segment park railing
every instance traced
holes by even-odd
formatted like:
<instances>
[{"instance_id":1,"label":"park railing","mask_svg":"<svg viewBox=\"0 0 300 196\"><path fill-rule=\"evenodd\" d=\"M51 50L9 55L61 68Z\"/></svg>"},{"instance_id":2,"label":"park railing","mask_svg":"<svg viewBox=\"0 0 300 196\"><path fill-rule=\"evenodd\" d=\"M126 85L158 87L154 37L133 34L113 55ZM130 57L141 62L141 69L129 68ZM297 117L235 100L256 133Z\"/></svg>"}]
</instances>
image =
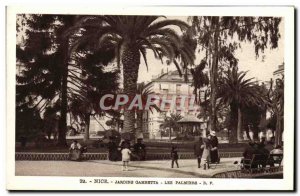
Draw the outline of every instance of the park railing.
<instances>
[{"instance_id":1,"label":"park railing","mask_svg":"<svg viewBox=\"0 0 300 196\"><path fill-rule=\"evenodd\" d=\"M46 153L22 152L17 152L15 155L15 160L23 160L38 161L57 160L57 161L68 160L69 158L69 153ZM106 153L84 153L83 155L83 159L88 160L107 160L108 154Z\"/></svg>"},{"instance_id":2,"label":"park railing","mask_svg":"<svg viewBox=\"0 0 300 196\"><path fill-rule=\"evenodd\" d=\"M271 176L282 176L283 170L283 166L280 166L276 167L270 167L253 169L249 169L237 170L229 171L218 173L213 175L213 178L267 178Z\"/></svg>"},{"instance_id":3,"label":"park railing","mask_svg":"<svg viewBox=\"0 0 300 196\"><path fill-rule=\"evenodd\" d=\"M41 161L54 160L68 160L69 156L69 153L52 153L32 152L16 152L15 155L15 160L28 160L32 161L37 160ZM108 158L108 153L84 153L83 156L84 160L107 160ZM171 158L169 153L147 153L146 158L146 160L166 160ZM219 152L220 157L223 158L238 157L242 157L242 153L240 152ZM196 156L192 153L188 153L182 152L183 153L179 153L179 159L194 159L195 157Z\"/></svg>"}]
</instances>

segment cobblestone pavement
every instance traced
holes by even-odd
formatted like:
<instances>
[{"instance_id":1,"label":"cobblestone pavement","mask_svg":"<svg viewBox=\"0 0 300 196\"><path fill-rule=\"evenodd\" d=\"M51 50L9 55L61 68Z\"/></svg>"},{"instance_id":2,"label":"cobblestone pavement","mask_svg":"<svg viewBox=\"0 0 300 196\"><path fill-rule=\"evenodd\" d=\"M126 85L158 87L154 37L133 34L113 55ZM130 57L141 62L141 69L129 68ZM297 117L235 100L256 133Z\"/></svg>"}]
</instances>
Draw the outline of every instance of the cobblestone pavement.
<instances>
[{"instance_id":1,"label":"cobblestone pavement","mask_svg":"<svg viewBox=\"0 0 300 196\"><path fill-rule=\"evenodd\" d=\"M179 160L179 168L171 168L171 160L143 161L133 161L129 163L129 171L122 171L122 162L113 162L105 160L99 161L101 160L79 162L65 161L16 161L16 176L74 176L81 177L79 176L116 177L158 177L171 178L175 177L182 178L209 177L217 173L239 169L238 166L233 164L234 160L239 162L240 158L222 158L219 165L212 164L210 170L204 170L203 167L197 169L197 160L189 159Z\"/></svg>"}]
</instances>

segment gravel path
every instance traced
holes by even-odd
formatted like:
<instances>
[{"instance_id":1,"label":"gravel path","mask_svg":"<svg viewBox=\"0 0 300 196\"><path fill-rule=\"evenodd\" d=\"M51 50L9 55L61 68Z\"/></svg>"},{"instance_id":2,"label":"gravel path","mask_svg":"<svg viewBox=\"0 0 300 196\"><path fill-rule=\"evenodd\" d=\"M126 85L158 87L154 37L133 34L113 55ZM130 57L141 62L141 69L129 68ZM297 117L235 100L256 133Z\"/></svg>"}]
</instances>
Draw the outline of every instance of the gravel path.
<instances>
[{"instance_id":1,"label":"gravel path","mask_svg":"<svg viewBox=\"0 0 300 196\"><path fill-rule=\"evenodd\" d=\"M138 161L130 162L130 166L129 171L122 171L122 162L100 161L86 161L82 162L62 161L16 161L16 175L21 176L74 176L81 177L79 176L116 177L160 177L169 178L174 177L183 178L210 177L216 173L238 169L237 165L234 165L233 162L241 158L222 158L220 165L212 165L212 168L208 170L203 170L203 168L197 168L197 161L189 159L182 160L178 160L180 168L170 168L171 162L170 160L149 161Z\"/></svg>"}]
</instances>

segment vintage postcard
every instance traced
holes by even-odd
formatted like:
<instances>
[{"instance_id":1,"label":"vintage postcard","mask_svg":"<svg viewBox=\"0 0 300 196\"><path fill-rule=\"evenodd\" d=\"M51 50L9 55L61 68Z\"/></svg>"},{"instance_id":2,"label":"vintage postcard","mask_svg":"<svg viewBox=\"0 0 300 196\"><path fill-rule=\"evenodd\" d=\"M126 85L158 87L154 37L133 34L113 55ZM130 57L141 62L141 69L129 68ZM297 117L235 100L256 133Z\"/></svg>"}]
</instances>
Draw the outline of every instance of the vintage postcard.
<instances>
[{"instance_id":1,"label":"vintage postcard","mask_svg":"<svg viewBox=\"0 0 300 196\"><path fill-rule=\"evenodd\" d=\"M273 191L294 191L295 174L294 99L294 7L112 7L7 7L7 146L7 190L90 190L113 191L129 190L134 191L174 191L178 190L195 191L235 190L246 191L264 190Z\"/></svg>"}]
</instances>

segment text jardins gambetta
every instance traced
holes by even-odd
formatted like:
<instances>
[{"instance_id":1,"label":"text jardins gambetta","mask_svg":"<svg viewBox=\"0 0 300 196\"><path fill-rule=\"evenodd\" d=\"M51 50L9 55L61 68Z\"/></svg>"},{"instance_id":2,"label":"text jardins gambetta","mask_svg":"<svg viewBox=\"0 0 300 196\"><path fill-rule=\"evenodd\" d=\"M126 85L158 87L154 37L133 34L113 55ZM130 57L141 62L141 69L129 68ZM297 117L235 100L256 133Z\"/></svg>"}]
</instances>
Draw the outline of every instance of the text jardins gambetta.
<instances>
[{"instance_id":1,"label":"text jardins gambetta","mask_svg":"<svg viewBox=\"0 0 300 196\"><path fill-rule=\"evenodd\" d=\"M131 179L125 180L111 180L104 178L99 178L90 180L85 179L81 179L79 180L80 184L109 184L128 185L157 185L161 184L168 185L197 185L210 186L214 185L213 181L209 180L165 180L129 180Z\"/></svg>"}]
</instances>

